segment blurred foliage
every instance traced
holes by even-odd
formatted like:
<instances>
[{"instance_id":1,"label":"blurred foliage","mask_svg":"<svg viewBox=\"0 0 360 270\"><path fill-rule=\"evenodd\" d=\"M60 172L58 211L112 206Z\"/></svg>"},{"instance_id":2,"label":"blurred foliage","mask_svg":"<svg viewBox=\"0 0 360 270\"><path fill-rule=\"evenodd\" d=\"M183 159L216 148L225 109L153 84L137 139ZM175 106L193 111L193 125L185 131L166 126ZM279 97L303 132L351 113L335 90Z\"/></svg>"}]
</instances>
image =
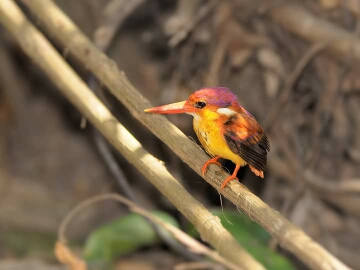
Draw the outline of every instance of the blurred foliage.
<instances>
[{"instance_id":1,"label":"blurred foliage","mask_svg":"<svg viewBox=\"0 0 360 270\"><path fill-rule=\"evenodd\" d=\"M111 223L105 225L91 233L88 238L85 245L85 259L89 262L110 263L119 256L128 254L141 248L159 243L159 239L152 227L145 218L137 214L130 214L126 216L118 219ZM268 243L271 238L270 234L244 214L233 211L222 211L218 209L213 209L212 213L220 218L223 225L247 251L251 254L269 270L291 270L295 268L290 261L284 256L272 250L268 247ZM151 214L153 214L162 220L178 227L180 226L173 217L163 212L155 211ZM189 234L195 237L200 237L193 226L189 230Z\"/></svg>"},{"instance_id":2,"label":"blurred foliage","mask_svg":"<svg viewBox=\"0 0 360 270\"><path fill-rule=\"evenodd\" d=\"M223 225L234 237L249 253L266 267L266 269L273 270L288 270L297 269L292 265L291 261L284 256L272 250L268 247L268 243L271 238L270 234L244 214L235 211L227 210L222 211L221 209L211 209L212 213L220 218ZM192 236L199 237L193 226L189 231Z\"/></svg>"},{"instance_id":3,"label":"blurred foliage","mask_svg":"<svg viewBox=\"0 0 360 270\"><path fill-rule=\"evenodd\" d=\"M127 254L143 247L159 243L159 239L153 228L145 218L137 214L129 214L101 227L90 234L86 242L84 252L86 260L90 262L104 262L109 263L119 256ZM151 213L162 220L179 228L179 225L175 219L166 213L159 211L152 211Z\"/></svg>"},{"instance_id":4,"label":"blurred foliage","mask_svg":"<svg viewBox=\"0 0 360 270\"><path fill-rule=\"evenodd\" d=\"M42 233L18 231L8 231L8 232L1 234L0 241L6 252L16 257L23 257L34 256L48 258L54 258L53 251L54 245L56 241L56 234L52 233Z\"/></svg>"}]
</instances>

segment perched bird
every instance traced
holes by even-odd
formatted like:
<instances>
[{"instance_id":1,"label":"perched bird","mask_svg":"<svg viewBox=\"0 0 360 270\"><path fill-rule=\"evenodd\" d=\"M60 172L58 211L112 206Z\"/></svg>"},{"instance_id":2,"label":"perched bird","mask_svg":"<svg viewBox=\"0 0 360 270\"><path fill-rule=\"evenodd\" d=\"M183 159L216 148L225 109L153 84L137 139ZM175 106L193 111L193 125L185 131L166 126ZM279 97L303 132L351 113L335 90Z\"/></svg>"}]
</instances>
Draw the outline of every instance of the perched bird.
<instances>
[{"instance_id":1,"label":"perched bird","mask_svg":"<svg viewBox=\"0 0 360 270\"><path fill-rule=\"evenodd\" d=\"M263 178L267 160L267 154L270 150L270 144L263 130L253 116L247 111L239 105L237 98L228 88L220 87L213 87L211 88L204 88L195 92L185 101L147 109L144 111L149 113L164 114L176 114L185 113L193 116L193 128L200 142L206 151L212 158L205 163L202 168L202 174L205 175L207 167L211 164L221 165L218 161L219 158L228 159L237 165L232 175L225 179L221 186L222 190L230 180L237 179L236 175L241 166L248 164L254 174Z\"/></svg>"}]
</instances>

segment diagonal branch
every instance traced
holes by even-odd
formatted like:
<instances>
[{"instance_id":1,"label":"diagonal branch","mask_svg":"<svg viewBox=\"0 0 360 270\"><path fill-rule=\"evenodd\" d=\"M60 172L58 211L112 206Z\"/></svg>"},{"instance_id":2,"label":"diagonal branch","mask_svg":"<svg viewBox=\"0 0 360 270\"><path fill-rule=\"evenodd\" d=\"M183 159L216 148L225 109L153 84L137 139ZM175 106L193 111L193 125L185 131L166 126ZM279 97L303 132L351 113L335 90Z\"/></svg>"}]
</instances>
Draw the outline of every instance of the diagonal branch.
<instances>
[{"instance_id":1,"label":"diagonal branch","mask_svg":"<svg viewBox=\"0 0 360 270\"><path fill-rule=\"evenodd\" d=\"M180 158L200 175L201 167L208 158L206 154L190 140L178 129L162 116L145 115L143 109L150 107L149 103L135 88L127 79L124 73L120 71L112 61L99 51L65 14L50 0L21 0L48 29L52 36L62 43L71 53L95 74L102 83L108 87L112 94L116 97L128 108L132 115L148 128L171 148ZM250 216L273 235L279 242L281 246L290 251L302 260L307 265L315 269L350 269L341 262L297 227L290 222L237 182L233 181L222 193L240 209ZM143 173L152 175L158 172L159 164L145 160L147 155L139 160L128 159ZM218 190L222 181L227 174L219 168L212 166L209 171L205 180ZM175 204L181 204L180 211L184 212L189 211L193 213L193 209L184 209L182 204L178 200L185 200L182 198L168 198ZM165 185L169 185L167 180L155 185L162 191ZM144 171L144 165L152 165L153 171ZM128 158L130 154L128 149L122 153ZM210 233L201 237L209 241ZM113 144L114 137L108 137ZM133 146L135 150L139 146ZM121 145L122 149L126 146Z\"/></svg>"},{"instance_id":2,"label":"diagonal branch","mask_svg":"<svg viewBox=\"0 0 360 270\"><path fill-rule=\"evenodd\" d=\"M42 69L63 93L122 154L132 164L160 191L167 197L198 230L202 238L216 248L220 254L234 264L245 269L263 269L265 268L243 249L222 225L218 217L213 216L208 210L185 190L179 183L166 169L163 163L149 154L133 136L126 130L65 61L44 36L29 22L21 11L12 0L0 0L0 21L15 38L21 47L34 62L39 65Z\"/></svg>"},{"instance_id":3,"label":"diagonal branch","mask_svg":"<svg viewBox=\"0 0 360 270\"><path fill-rule=\"evenodd\" d=\"M59 228L58 235L58 241L63 244L66 244L67 240L65 235L67 227L72 220L82 211L86 208L93 204L106 200L113 200L121 203L126 205L133 213L139 214L158 225L173 235L173 237L186 246L188 249L197 254L201 254L227 267L227 269L235 270L239 270L241 268L235 265L224 258L217 253L193 238L173 225L162 220L157 217L147 210L138 205L130 200L118 194L114 193L106 193L89 198L79 204L74 208L67 215L63 220Z\"/></svg>"}]
</instances>

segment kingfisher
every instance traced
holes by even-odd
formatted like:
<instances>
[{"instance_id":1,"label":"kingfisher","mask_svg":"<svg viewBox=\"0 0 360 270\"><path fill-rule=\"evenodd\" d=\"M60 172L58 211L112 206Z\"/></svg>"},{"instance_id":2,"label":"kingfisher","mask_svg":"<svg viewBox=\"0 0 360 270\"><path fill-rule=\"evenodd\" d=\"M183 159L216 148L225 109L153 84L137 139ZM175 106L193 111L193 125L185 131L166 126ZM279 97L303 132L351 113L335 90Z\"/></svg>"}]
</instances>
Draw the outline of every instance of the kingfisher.
<instances>
[{"instance_id":1,"label":"kingfisher","mask_svg":"<svg viewBox=\"0 0 360 270\"><path fill-rule=\"evenodd\" d=\"M270 146L269 141L263 130L255 118L246 110L239 103L236 95L231 92L228 88L222 87L211 87L201 89L196 91L185 101L170 104L146 109L145 112L159 114L181 114L185 113L193 116L193 128L201 144L205 150L211 157L203 166L201 171L204 177L207 169L210 164L222 165L217 161L221 158L232 161L236 166L231 176L227 177L223 182L221 186L221 190L226 187L229 181L234 179L238 180L237 173L241 166L249 165L252 172L257 176L264 178L264 172L267 161L267 154L270 150Z\"/></svg>"}]
</instances>

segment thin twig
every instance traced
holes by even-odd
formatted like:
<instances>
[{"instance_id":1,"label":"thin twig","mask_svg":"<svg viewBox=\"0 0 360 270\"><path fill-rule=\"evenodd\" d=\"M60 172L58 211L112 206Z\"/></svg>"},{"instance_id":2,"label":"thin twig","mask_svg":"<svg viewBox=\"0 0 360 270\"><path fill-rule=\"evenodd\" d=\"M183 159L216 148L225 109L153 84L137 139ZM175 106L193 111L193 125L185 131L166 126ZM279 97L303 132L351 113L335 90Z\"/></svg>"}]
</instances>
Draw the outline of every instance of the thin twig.
<instances>
[{"instance_id":1,"label":"thin twig","mask_svg":"<svg viewBox=\"0 0 360 270\"><path fill-rule=\"evenodd\" d=\"M326 50L330 52L341 61L346 60L349 51L353 49L354 64L357 64L360 59L360 39L350 32L332 23L319 18L298 5L290 3L287 1L282 1L280 6L277 6L271 9L269 13L272 19L284 28L293 33L313 43L326 42L330 42L326 49Z\"/></svg>"},{"instance_id":2,"label":"thin twig","mask_svg":"<svg viewBox=\"0 0 360 270\"><path fill-rule=\"evenodd\" d=\"M102 158L106 164L108 168L117 182L122 191L130 200L134 202L139 203L137 198L132 190L126 177L122 169L116 160L106 140L100 132L93 128L93 137L98 150ZM174 239L170 237L160 229L158 225L150 220L148 220L150 224L158 235L166 245L175 252L181 255L190 260L198 261L202 259L186 249Z\"/></svg>"},{"instance_id":3,"label":"thin twig","mask_svg":"<svg viewBox=\"0 0 360 270\"><path fill-rule=\"evenodd\" d=\"M306 182L314 189L321 191L321 193L327 193L335 195L337 194L352 193L360 193L360 179L358 178L351 179L335 180L325 179L317 175L312 171L307 169L304 173L304 177Z\"/></svg>"},{"instance_id":4,"label":"thin twig","mask_svg":"<svg viewBox=\"0 0 360 270\"><path fill-rule=\"evenodd\" d=\"M169 46L171 47L175 47L186 38L189 34L199 22L200 22L214 9L218 2L218 0L209 0L206 4L201 7L194 18L187 23L177 32L173 35L169 41Z\"/></svg>"},{"instance_id":5,"label":"thin twig","mask_svg":"<svg viewBox=\"0 0 360 270\"><path fill-rule=\"evenodd\" d=\"M355 49L353 45L349 51L345 58L343 66L340 71L335 86L329 84L324 94L321 95L325 98L321 98L318 107L317 107L313 118L312 131L312 139L311 146L308 148L311 149L305 162L305 167L309 169L313 169L319 157L320 151L320 143L324 134L324 132L330 121L333 114L336 103L341 96L342 92L342 86L345 79L349 72L354 61L354 51ZM358 23L354 33L356 36L359 29L357 28L359 24ZM359 23L359 19L357 22Z\"/></svg>"},{"instance_id":6,"label":"thin twig","mask_svg":"<svg viewBox=\"0 0 360 270\"><path fill-rule=\"evenodd\" d=\"M226 55L227 49L229 43L229 39L228 35L225 35L219 42L215 50L211 60L209 71L206 77L205 81L206 85L218 85L219 83L219 76L222 65L223 62Z\"/></svg>"},{"instance_id":7,"label":"thin twig","mask_svg":"<svg viewBox=\"0 0 360 270\"><path fill-rule=\"evenodd\" d=\"M97 47L104 52L107 52L114 38L116 33L123 23L139 6L143 4L146 0L137 0L129 2L122 0L111 0L104 9L103 16L104 20L100 27L95 31L94 38L94 42ZM129 182L114 155L110 146L100 132L93 128L93 138L96 146L102 158L112 174L123 193L123 194L133 202L140 203L131 188ZM183 247L182 245L161 230L158 225L149 220L148 221L150 224L164 243L168 245L170 249L190 260L201 260L201 258ZM100 88L100 87L92 73L88 80L88 84L93 91ZM108 102L103 94L98 91L98 95L102 97L102 101L109 107L110 102Z\"/></svg>"},{"instance_id":8,"label":"thin twig","mask_svg":"<svg viewBox=\"0 0 360 270\"><path fill-rule=\"evenodd\" d=\"M148 128L165 143L186 163L197 173L201 176L201 167L209 159L201 148L197 146L177 128L164 117L144 114L143 110L152 106L128 80L112 61L99 51L65 14L50 0L21 0L23 2L43 25L62 45L68 46L70 52L81 62L91 70L103 84L107 86L111 93L116 97L128 108L132 115ZM290 222L252 193L243 187L236 181L232 181L222 192L222 194L279 240L281 246L300 258L307 265L315 269L350 269L320 245L314 241L300 229ZM140 172L147 176L150 181L172 201L185 216L197 223L199 217L193 217L194 209L184 208L184 197L175 197L174 191L176 187L172 185L172 190L165 189L173 182L159 175L159 164L153 160L148 160L149 153L144 154L142 150L138 150L140 144L132 145L119 143L117 139L130 136L127 131L123 134L125 128L121 127L121 133L114 138L113 134L107 134L108 138L124 156L128 158ZM223 179L229 175L216 166L211 166L208 171L205 180L219 191ZM233 261L242 261L239 255L229 250L228 242L225 246L221 246L219 253ZM112 123L115 119L104 124L100 122L97 126L104 132L118 130ZM203 240L208 241L214 244L214 231L202 235ZM162 179L160 183L149 177L155 174ZM141 154L144 156L136 160L130 150L136 151L137 157ZM229 251L229 255L224 253L225 249ZM112 129L110 131L107 125L111 125ZM92 120L98 122L97 118ZM208 226L209 222L204 222ZM167 171L163 174L168 175Z\"/></svg>"},{"instance_id":9,"label":"thin twig","mask_svg":"<svg viewBox=\"0 0 360 270\"><path fill-rule=\"evenodd\" d=\"M210 262L205 261L201 262L193 262L187 263L189 262L177 264L174 268L174 270L200 270L202 269L207 270L211 270L211 269L215 270L219 270L218 264L217 264Z\"/></svg>"},{"instance_id":10,"label":"thin twig","mask_svg":"<svg viewBox=\"0 0 360 270\"><path fill-rule=\"evenodd\" d=\"M147 1L145 0L134 0L130 1L126 0L113 0L108 3L104 9L103 16L103 20L100 27L95 31L94 36L94 42L98 47L101 51L106 51L114 37L117 31L128 17L141 5Z\"/></svg>"},{"instance_id":11,"label":"thin twig","mask_svg":"<svg viewBox=\"0 0 360 270\"><path fill-rule=\"evenodd\" d=\"M334 205L342 209L346 212L350 213L356 216L360 216L360 200L358 195L359 187L353 187L358 185L357 183L360 179L349 179L341 181L337 179L331 180L333 179L328 180L316 174L310 170L310 174L308 171L305 171L303 176L304 180L307 184L312 190L317 191L317 196ZM287 164L284 159L274 157L269 161L269 165L272 171L273 171L282 178L288 180L290 183L294 183L294 179L292 177L294 174L293 168L289 170ZM339 184L343 182L344 181L345 185Z\"/></svg>"},{"instance_id":12,"label":"thin twig","mask_svg":"<svg viewBox=\"0 0 360 270\"><path fill-rule=\"evenodd\" d=\"M94 44L102 51L106 53L114 38L116 33L126 19L142 4L147 0L135 0L130 2L122 0L111 0L105 7L102 16L102 24L95 30L94 37ZM102 158L115 179L121 190L129 199L137 203L138 203L136 196L134 194L122 169L116 160L111 150L111 146L107 143L105 138L95 129L93 129L93 138L96 146ZM101 96L102 101L109 107L109 103L99 91L99 84L92 73L88 79L88 84L91 90Z\"/></svg>"},{"instance_id":13,"label":"thin twig","mask_svg":"<svg viewBox=\"0 0 360 270\"><path fill-rule=\"evenodd\" d=\"M122 169L116 160L106 140L101 133L94 128L93 131L93 136L95 144L103 160L108 168L115 179L121 190L126 196L133 201L138 203L135 195Z\"/></svg>"},{"instance_id":14,"label":"thin twig","mask_svg":"<svg viewBox=\"0 0 360 270\"><path fill-rule=\"evenodd\" d=\"M285 109L294 86L305 69L314 57L328 45L328 42L321 42L312 45L303 55L296 65L294 69L285 82L283 89L282 88L280 96L277 100L276 104L268 114L267 118L265 120L263 125L265 130L269 130L269 129L273 124L275 120Z\"/></svg>"},{"instance_id":15,"label":"thin twig","mask_svg":"<svg viewBox=\"0 0 360 270\"><path fill-rule=\"evenodd\" d=\"M172 236L183 244L188 247L188 249L195 253L203 255L217 262L230 269L238 270L242 268L231 263L221 256L216 252L210 249L174 226L160 219L138 205L122 196L118 194L112 193L103 194L92 197L82 202L72 209L63 220L59 228L58 235L59 240L63 243L66 243L66 230L68 227L70 222L82 211L86 208L93 204L106 200L113 200L119 202L128 206L130 211L139 214L155 223L172 234Z\"/></svg>"},{"instance_id":16,"label":"thin twig","mask_svg":"<svg viewBox=\"0 0 360 270\"><path fill-rule=\"evenodd\" d=\"M16 39L20 46L31 59L43 70L62 92L80 111L91 123L99 129L102 133L129 162L141 173L181 211L186 218L195 226L203 240L209 242L229 261L241 266L246 269L264 269L264 267L242 248L226 229L222 226L220 220L209 212L206 208L190 195L166 169L163 163L149 154L124 126L123 127L66 62L51 44L27 19L15 3L11 0L1 0L0 5L0 21ZM50 15L59 9L55 6L45 6ZM96 64L105 67L101 64L107 57L101 53L102 60ZM91 58L92 52L87 51L87 57ZM95 46L91 45L96 51L99 56L99 51ZM76 27L72 29L72 33L76 35ZM117 69L112 62L111 69ZM62 25L62 21L57 21L57 25ZM30 7L36 2L30 1ZM136 102L143 102L142 97ZM52 1L46 4L53 5ZM180 138L186 138L183 134ZM71 39L67 41L72 43Z\"/></svg>"}]
</instances>

